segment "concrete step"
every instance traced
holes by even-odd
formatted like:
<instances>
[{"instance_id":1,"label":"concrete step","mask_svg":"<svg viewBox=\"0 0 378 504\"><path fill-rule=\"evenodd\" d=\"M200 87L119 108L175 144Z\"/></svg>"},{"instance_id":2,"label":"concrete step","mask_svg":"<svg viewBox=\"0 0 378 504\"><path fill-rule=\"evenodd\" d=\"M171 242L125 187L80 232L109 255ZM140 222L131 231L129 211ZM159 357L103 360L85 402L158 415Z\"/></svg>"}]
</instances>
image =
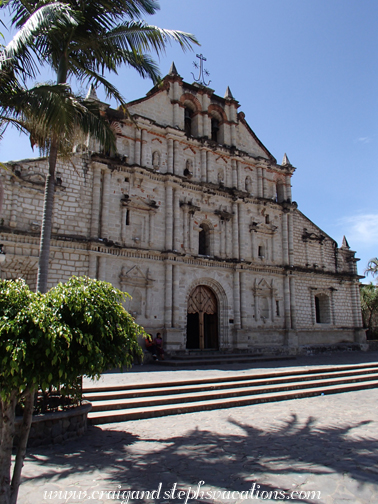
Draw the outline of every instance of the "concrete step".
<instances>
[{"instance_id":1,"label":"concrete step","mask_svg":"<svg viewBox=\"0 0 378 504\"><path fill-rule=\"evenodd\" d=\"M84 398L92 402L92 411L88 415L88 423L95 424L182 413L186 412L230 407L261 402L313 396L322 393L327 394L378 387L378 363L371 363L345 366L335 366L307 369L275 371L261 374L229 375L222 377L203 378L178 382L148 383L97 389L93 388L84 390Z\"/></svg>"},{"instance_id":2,"label":"concrete step","mask_svg":"<svg viewBox=\"0 0 378 504\"><path fill-rule=\"evenodd\" d=\"M133 420L200 411L249 405L266 402L280 401L285 400L316 396L324 394L332 394L378 387L378 380L372 380L372 381L353 383L340 386L320 387L315 387L305 390L301 389L289 391L263 393L261 394L229 398L221 398L204 401L196 401L188 403L184 402L180 403L149 406L119 410L114 410L98 412L90 412L88 415L88 422L92 425Z\"/></svg>"},{"instance_id":3,"label":"concrete step","mask_svg":"<svg viewBox=\"0 0 378 504\"><path fill-rule=\"evenodd\" d=\"M220 381L219 378L215 381L203 379L195 383L183 381L179 382L171 382L151 384L145 384L146 388L106 388L85 390L85 399L91 402L100 401L120 400L141 397L147 397L171 394L180 394L193 392L197 393L209 390L217 391L234 388L256 387L262 385L287 384L297 381L333 379L340 378L348 379L353 378L355 381L356 371L360 377L367 380L372 373L378 374L378 366L360 370L353 370L326 372L321 374L317 373L305 373L295 374L287 376L268 377L262 377L258 375L246 375L234 377L234 380L224 380Z\"/></svg>"},{"instance_id":4,"label":"concrete step","mask_svg":"<svg viewBox=\"0 0 378 504\"><path fill-rule=\"evenodd\" d=\"M168 359L155 361L156 365L174 367L180 367L207 366L219 364L254 363L252 362L276 361L293 360L297 357L291 356L258 355L256 354L227 354L211 353L209 354L193 354L173 356Z\"/></svg>"},{"instance_id":5,"label":"concrete step","mask_svg":"<svg viewBox=\"0 0 378 504\"><path fill-rule=\"evenodd\" d=\"M221 397L224 398L240 396L256 395L268 392L277 392L300 389L313 388L314 386L325 387L340 385L357 382L370 381L374 379L378 380L378 372L370 375L358 375L346 378L341 378L321 379L316 381L316 385L313 381L304 382L300 381L275 385L264 384L233 388L229 388L225 390L214 389L191 392L184 391L172 394L170 389L165 395L151 396L140 395L136 397L121 399L91 400L86 397L92 404L92 412L116 409L121 409L156 405L182 403L180 402L204 401Z\"/></svg>"}]
</instances>

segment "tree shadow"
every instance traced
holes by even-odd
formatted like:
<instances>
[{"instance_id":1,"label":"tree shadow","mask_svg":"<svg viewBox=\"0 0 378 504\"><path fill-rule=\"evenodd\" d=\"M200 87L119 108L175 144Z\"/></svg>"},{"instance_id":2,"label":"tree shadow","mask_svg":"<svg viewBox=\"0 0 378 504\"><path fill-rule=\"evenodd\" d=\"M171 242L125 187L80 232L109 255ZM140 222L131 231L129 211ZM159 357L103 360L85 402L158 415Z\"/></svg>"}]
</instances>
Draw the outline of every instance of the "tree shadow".
<instances>
[{"instance_id":1,"label":"tree shadow","mask_svg":"<svg viewBox=\"0 0 378 504\"><path fill-rule=\"evenodd\" d=\"M248 491L255 482L260 492L280 489L289 492L304 485L310 475L325 476L332 474L346 475L362 488L366 484L377 484L378 440L351 433L369 423L369 421L350 424L317 427L315 418L309 417L304 425L295 414L276 425L268 425L263 429L253 426L253 421L247 424L231 418L228 422L232 433L217 434L208 429L193 428L181 436L167 436L141 437L127 432L128 422L104 428L91 427L80 440L51 448L31 448L26 459L41 467L34 469L32 477L24 476L24 484L28 485L28 479L51 479L60 482L74 473L87 481L93 472L102 473L101 489L116 490L118 484L124 490L155 490L162 484L161 496L154 502L185 502L181 500L163 498L163 491L168 491L175 482L181 489L196 488L200 480L204 481L207 489ZM292 502L320 503L319 499L303 498ZM199 496L195 502L227 502L223 499L211 501ZM324 489L305 486L306 490L321 491ZM147 499L139 498L137 502L151 502ZM172 415L172 427L176 420ZM160 422L159 418L150 421ZM282 488L282 481L287 482Z\"/></svg>"}]
</instances>

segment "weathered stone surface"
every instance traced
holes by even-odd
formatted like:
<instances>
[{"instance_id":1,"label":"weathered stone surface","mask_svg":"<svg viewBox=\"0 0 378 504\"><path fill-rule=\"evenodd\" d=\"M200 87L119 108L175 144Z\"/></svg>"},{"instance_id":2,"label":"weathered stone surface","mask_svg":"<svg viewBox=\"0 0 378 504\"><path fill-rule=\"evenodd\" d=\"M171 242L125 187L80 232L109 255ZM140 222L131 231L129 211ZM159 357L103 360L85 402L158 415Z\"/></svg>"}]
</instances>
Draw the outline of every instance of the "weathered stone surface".
<instances>
[{"instance_id":1,"label":"weathered stone surface","mask_svg":"<svg viewBox=\"0 0 378 504\"><path fill-rule=\"evenodd\" d=\"M93 142L78 146L71 162L58 161L55 198L49 286L66 281L72 275L86 275L108 281L133 296L124 305L150 333L162 332L166 348L173 352L195 347L254 351L297 352L301 348L352 342L363 345L363 338L355 255L347 246L337 247L337 243L300 212L292 201L291 179L295 169L286 156L281 166L253 133L233 97L222 98L206 88L199 88L183 82L179 75L169 74L161 87L155 89L144 98L129 103L129 111L135 122L123 117L119 111L107 110L117 137L117 151L112 158L97 154L98 146ZM1 174L4 194L0 235L7 256L1 274L3 278L23 277L35 288L43 197L43 181L47 171L47 159L38 159L10 163L12 170ZM205 322L187 316L189 301L200 285L215 297L214 317L201 306ZM192 336L200 332L198 343Z\"/></svg>"}]
</instances>

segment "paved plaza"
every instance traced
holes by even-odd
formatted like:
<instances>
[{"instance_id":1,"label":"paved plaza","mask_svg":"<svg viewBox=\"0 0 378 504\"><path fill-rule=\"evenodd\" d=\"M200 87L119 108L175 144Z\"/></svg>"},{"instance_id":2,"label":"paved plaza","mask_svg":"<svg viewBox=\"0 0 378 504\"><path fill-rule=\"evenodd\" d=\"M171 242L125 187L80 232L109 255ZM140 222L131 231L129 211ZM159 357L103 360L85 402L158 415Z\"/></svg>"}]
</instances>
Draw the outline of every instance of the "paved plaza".
<instances>
[{"instance_id":1,"label":"paved plaza","mask_svg":"<svg viewBox=\"0 0 378 504\"><path fill-rule=\"evenodd\" d=\"M28 450L19 497L19 504L72 503L150 502L155 503L224 503L278 502L284 500L294 502L331 504L352 503L377 504L378 497L378 389L293 400L111 424L90 428L82 438L59 445ZM213 376L238 373L263 372L279 367L292 369L322 365L378 361L378 353L351 353L281 362L258 363L259 368L231 365L199 370L170 370L152 365L134 368L128 373L108 373L99 381L98 386L128 382L177 380L204 374Z\"/></svg>"}]
</instances>

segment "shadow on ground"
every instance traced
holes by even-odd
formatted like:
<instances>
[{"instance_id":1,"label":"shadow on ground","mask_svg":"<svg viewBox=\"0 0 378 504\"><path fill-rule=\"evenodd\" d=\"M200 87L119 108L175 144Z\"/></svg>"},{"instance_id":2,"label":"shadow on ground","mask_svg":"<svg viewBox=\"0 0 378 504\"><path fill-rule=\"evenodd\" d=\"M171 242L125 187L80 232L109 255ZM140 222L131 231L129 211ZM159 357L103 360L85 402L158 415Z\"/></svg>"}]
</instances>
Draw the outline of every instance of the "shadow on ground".
<instances>
[{"instance_id":1,"label":"shadow on ground","mask_svg":"<svg viewBox=\"0 0 378 504\"><path fill-rule=\"evenodd\" d=\"M161 434L152 438L134 435L120 429L128 429L128 422L104 428L91 427L81 440L52 448L35 448L29 450L27 459L41 465L40 472L33 471L33 478L53 479L59 481L75 473L85 480L91 480L95 472L102 475L102 488L114 490L118 484L125 490L154 490L162 483L162 492L170 489L176 481L182 489L195 488L201 479L209 487L225 490L247 491L254 482L260 485L259 491L273 491L278 488L288 492L303 485L310 475L327 476L337 473L347 475L358 486L377 483L378 440L362 436L365 422L340 426L317 427L315 418L309 417L305 424L294 415L274 426L267 425L264 429L254 428L252 419L247 425L232 419L232 412L226 426L222 425L223 431L231 430L228 434L217 435L207 428L189 430L182 436L172 436ZM319 500L303 499L290 502L319 503ZM185 502L172 499L167 501L161 498L154 502ZM310 488L330 492L330 488ZM177 420L172 416L172 429ZM152 502L140 498L137 502ZM283 488L282 481L288 482ZM200 497L195 502L202 502ZM352 434L354 429L360 430Z\"/></svg>"}]
</instances>

